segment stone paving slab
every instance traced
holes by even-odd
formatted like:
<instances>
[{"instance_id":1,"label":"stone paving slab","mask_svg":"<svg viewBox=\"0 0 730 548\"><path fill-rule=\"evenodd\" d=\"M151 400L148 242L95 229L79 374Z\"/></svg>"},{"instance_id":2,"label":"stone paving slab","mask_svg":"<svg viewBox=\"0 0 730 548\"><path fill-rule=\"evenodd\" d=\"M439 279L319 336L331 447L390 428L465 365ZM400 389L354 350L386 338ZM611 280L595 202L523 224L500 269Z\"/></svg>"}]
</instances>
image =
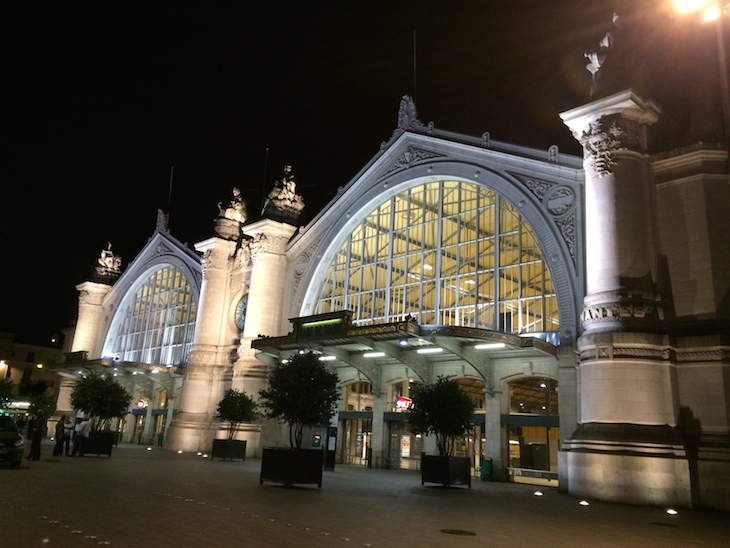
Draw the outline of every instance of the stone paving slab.
<instances>
[{"instance_id":1,"label":"stone paving slab","mask_svg":"<svg viewBox=\"0 0 730 548\"><path fill-rule=\"evenodd\" d=\"M0 491L4 496L4 525L0 529L0 547L89 547L94 546L157 547L301 547L362 546L384 547L420 546L499 547L539 546L543 547L730 546L730 514L700 510L666 514L666 509L630 506L590 501L588 507L552 488L474 480L472 489L421 485L419 472L337 465L334 472L325 472L322 490L315 485L288 488L272 483L259 484L260 460L222 461L134 445L119 445L110 457L51 457L51 446L44 445L41 461L25 461L18 470L0 465Z\"/></svg>"}]
</instances>

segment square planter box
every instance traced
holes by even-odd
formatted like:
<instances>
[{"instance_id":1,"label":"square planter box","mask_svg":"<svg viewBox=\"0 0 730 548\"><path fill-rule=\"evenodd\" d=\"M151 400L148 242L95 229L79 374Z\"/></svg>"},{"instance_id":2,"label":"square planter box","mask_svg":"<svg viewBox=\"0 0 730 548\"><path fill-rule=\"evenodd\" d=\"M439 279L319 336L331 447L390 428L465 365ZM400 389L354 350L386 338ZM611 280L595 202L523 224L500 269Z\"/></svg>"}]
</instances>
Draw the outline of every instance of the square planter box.
<instances>
[{"instance_id":1,"label":"square planter box","mask_svg":"<svg viewBox=\"0 0 730 548\"><path fill-rule=\"evenodd\" d=\"M423 454L421 458L421 469L422 485L427 482L432 483L437 483L449 487L453 485L466 485L471 489L471 460L467 457L444 457L437 455L427 455Z\"/></svg>"},{"instance_id":2,"label":"square planter box","mask_svg":"<svg viewBox=\"0 0 730 548\"><path fill-rule=\"evenodd\" d=\"M324 459L324 452L319 449L314 450L271 447L264 447L263 450L260 479L260 484L266 481L281 483L287 486L298 484L317 484L320 489L322 482Z\"/></svg>"},{"instance_id":3,"label":"square planter box","mask_svg":"<svg viewBox=\"0 0 730 548\"><path fill-rule=\"evenodd\" d=\"M107 455L111 458L112 449L115 444L117 437L117 433L112 431L91 431L84 447L84 454L81 456L91 455L95 455L99 456L103 454Z\"/></svg>"},{"instance_id":4,"label":"square planter box","mask_svg":"<svg viewBox=\"0 0 730 548\"><path fill-rule=\"evenodd\" d=\"M213 459L217 458L225 460L245 460L246 446L247 442L242 440L214 439L211 458Z\"/></svg>"}]
</instances>

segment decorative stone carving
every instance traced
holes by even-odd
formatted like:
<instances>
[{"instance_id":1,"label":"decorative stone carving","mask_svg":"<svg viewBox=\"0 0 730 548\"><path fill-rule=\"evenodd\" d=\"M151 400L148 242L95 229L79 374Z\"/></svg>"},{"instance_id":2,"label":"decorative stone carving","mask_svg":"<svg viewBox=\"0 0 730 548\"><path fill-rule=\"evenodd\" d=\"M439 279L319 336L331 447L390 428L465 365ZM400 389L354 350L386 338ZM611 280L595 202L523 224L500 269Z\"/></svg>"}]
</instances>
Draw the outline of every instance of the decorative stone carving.
<instances>
[{"instance_id":1,"label":"decorative stone carving","mask_svg":"<svg viewBox=\"0 0 730 548\"><path fill-rule=\"evenodd\" d=\"M158 244L154 251L154 257L158 257L162 255L168 255L173 253L171 249L167 246L161 243L159 244Z\"/></svg>"},{"instance_id":2,"label":"decorative stone carving","mask_svg":"<svg viewBox=\"0 0 730 548\"><path fill-rule=\"evenodd\" d=\"M543 201L547 210L553 217L560 218L564 217L569 213L574 210L576 198L574 190L567 186L558 186L552 185L552 188L547 189Z\"/></svg>"},{"instance_id":3,"label":"decorative stone carving","mask_svg":"<svg viewBox=\"0 0 730 548\"><path fill-rule=\"evenodd\" d=\"M116 255L112 252L112 244L109 242L106 250L102 250L96 268L97 274L103 277L110 277L115 278L121 276L121 266L122 260L120 256Z\"/></svg>"},{"instance_id":4,"label":"decorative stone carving","mask_svg":"<svg viewBox=\"0 0 730 548\"><path fill-rule=\"evenodd\" d=\"M661 343L640 337L633 342L625 341L617 342L608 345L604 343L588 344L584 343L579 350L580 362L607 359L635 359L670 362L679 365L697 363L712 363L727 362L730 358L730 345L725 345L721 343L716 347L701 350L694 348L690 349L678 348L674 341L670 339Z\"/></svg>"},{"instance_id":5,"label":"decorative stone carving","mask_svg":"<svg viewBox=\"0 0 730 548\"><path fill-rule=\"evenodd\" d=\"M212 251L209 249L207 249L201 258L201 268L202 278L204 281L208 279L209 269L212 263Z\"/></svg>"},{"instance_id":6,"label":"decorative stone carving","mask_svg":"<svg viewBox=\"0 0 730 548\"><path fill-rule=\"evenodd\" d=\"M624 148L619 137L623 131L614 123L606 125L606 118L602 118L591 123L589 131L583 133L579 141L583 147L593 171L598 178L611 174L616 163L613 156L615 152Z\"/></svg>"},{"instance_id":7,"label":"decorative stone carving","mask_svg":"<svg viewBox=\"0 0 730 548\"><path fill-rule=\"evenodd\" d=\"M618 115L603 116L595 121L590 123L589 130L583 133L579 140L584 149L585 154L596 177L600 178L612 173L616 163L615 152L622 150L642 150L643 146L640 129L636 122L622 118Z\"/></svg>"},{"instance_id":8,"label":"decorative stone carving","mask_svg":"<svg viewBox=\"0 0 730 548\"><path fill-rule=\"evenodd\" d=\"M237 259L238 267L241 268L245 268L249 266L251 262L251 240L247 239L243 239L240 244L235 253L235 258Z\"/></svg>"},{"instance_id":9,"label":"decorative stone carving","mask_svg":"<svg viewBox=\"0 0 730 548\"><path fill-rule=\"evenodd\" d=\"M309 266L310 261L310 257L309 252L305 251L296 258L294 264L294 280L292 289L292 293L295 294L302 280L303 275L307 270Z\"/></svg>"},{"instance_id":10,"label":"decorative stone carving","mask_svg":"<svg viewBox=\"0 0 730 548\"><path fill-rule=\"evenodd\" d=\"M577 234L575 226L575 215L571 215L562 219L556 219L555 221L567 246L574 264L576 260L576 240Z\"/></svg>"},{"instance_id":11,"label":"decorative stone carving","mask_svg":"<svg viewBox=\"0 0 730 548\"><path fill-rule=\"evenodd\" d=\"M559 154L559 150L557 145L551 145L548 149L548 161L553 162L553 163L558 161Z\"/></svg>"},{"instance_id":12,"label":"decorative stone carving","mask_svg":"<svg viewBox=\"0 0 730 548\"><path fill-rule=\"evenodd\" d=\"M157 209L156 227L156 231L163 233L169 233L168 219L168 215L164 213L161 209Z\"/></svg>"},{"instance_id":13,"label":"decorative stone carving","mask_svg":"<svg viewBox=\"0 0 730 548\"><path fill-rule=\"evenodd\" d=\"M93 305L100 304L100 300L94 298L95 294L85 290L79 292L79 306L88 305Z\"/></svg>"},{"instance_id":14,"label":"decorative stone carving","mask_svg":"<svg viewBox=\"0 0 730 548\"><path fill-rule=\"evenodd\" d=\"M252 265L255 265L260 254L265 251L268 247L268 238L266 234L262 233L257 233L253 239L250 243L250 261Z\"/></svg>"},{"instance_id":15,"label":"decorative stone carving","mask_svg":"<svg viewBox=\"0 0 730 548\"><path fill-rule=\"evenodd\" d=\"M574 189L568 186L539 180L511 172L511 175L524 184L542 203L544 208L557 225L569 251L574 264L576 260L576 241L577 235L575 214L577 197Z\"/></svg>"},{"instance_id":16,"label":"decorative stone carving","mask_svg":"<svg viewBox=\"0 0 730 548\"><path fill-rule=\"evenodd\" d=\"M418 119L417 111L415 103L411 97L407 95L404 95L401 100L399 108L397 126L391 138L392 139L400 135L406 131L413 128L419 128L423 129L425 127L422 122Z\"/></svg>"},{"instance_id":17,"label":"decorative stone carving","mask_svg":"<svg viewBox=\"0 0 730 548\"><path fill-rule=\"evenodd\" d=\"M409 146L407 150L398 158L388 170L387 173L389 173L408 168L415 164L442 156Z\"/></svg>"}]
</instances>

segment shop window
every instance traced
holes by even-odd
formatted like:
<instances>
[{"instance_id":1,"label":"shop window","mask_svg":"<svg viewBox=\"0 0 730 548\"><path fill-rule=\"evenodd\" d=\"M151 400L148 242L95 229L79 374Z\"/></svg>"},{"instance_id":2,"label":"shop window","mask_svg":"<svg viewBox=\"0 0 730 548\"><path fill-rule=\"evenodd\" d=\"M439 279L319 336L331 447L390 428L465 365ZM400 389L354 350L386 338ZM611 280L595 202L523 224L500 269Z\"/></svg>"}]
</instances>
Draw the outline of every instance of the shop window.
<instances>
[{"instance_id":1,"label":"shop window","mask_svg":"<svg viewBox=\"0 0 730 548\"><path fill-rule=\"evenodd\" d=\"M558 415L558 405L557 382L551 379L539 377L532 377L515 381L509 383L510 391L510 414L541 415Z\"/></svg>"}]
</instances>

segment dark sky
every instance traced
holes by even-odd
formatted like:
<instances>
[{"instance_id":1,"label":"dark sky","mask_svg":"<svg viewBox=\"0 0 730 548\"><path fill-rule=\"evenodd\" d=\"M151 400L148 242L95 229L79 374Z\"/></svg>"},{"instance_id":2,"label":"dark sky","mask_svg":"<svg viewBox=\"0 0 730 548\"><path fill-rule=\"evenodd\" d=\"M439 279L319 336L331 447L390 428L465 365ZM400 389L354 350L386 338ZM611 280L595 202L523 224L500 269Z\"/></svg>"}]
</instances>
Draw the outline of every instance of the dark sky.
<instances>
[{"instance_id":1,"label":"dark sky","mask_svg":"<svg viewBox=\"0 0 730 548\"><path fill-rule=\"evenodd\" d=\"M127 266L154 231L157 208L168 210L170 171L174 165L170 218L172 235L191 244L210 236L218 202L230 200L232 186L240 187L251 211L259 209L263 195L281 175L284 163L291 163L307 207L302 220L306 222L369 161L395 129L399 102L404 93L415 97L420 119L439 128L477 136L488 130L493 139L544 149L556 143L562 152L581 153L557 114L586 102L591 81L582 52L598 43L610 23L613 6L606 0L359 1L201 2L195 7L72 2L54 3L52 9L32 2L3 2L0 10L3 155L0 167L0 330L16 333L21 342L43 343L76 317L76 284L85 279L108 241ZM659 74L677 73L678 59L696 59L693 63L709 74L716 65L699 62L685 47L673 50L684 39L666 17L663 0L637 0L629 3L642 30L643 48L658 55L649 69ZM676 96L673 86L662 85L659 95ZM673 118L675 125L688 124L681 113Z\"/></svg>"}]
</instances>

